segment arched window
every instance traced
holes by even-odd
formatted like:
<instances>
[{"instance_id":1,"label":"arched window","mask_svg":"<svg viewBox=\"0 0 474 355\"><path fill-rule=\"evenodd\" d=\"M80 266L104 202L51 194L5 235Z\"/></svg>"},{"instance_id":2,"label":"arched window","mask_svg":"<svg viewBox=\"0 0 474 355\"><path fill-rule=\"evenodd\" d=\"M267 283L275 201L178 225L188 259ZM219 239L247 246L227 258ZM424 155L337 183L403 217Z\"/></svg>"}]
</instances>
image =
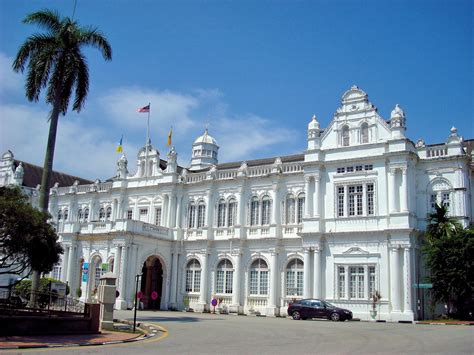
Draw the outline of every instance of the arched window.
<instances>
[{"instance_id":1,"label":"arched window","mask_svg":"<svg viewBox=\"0 0 474 355\"><path fill-rule=\"evenodd\" d=\"M90 209L86 208L84 210L84 220L86 223L89 219L89 210Z\"/></svg>"},{"instance_id":2,"label":"arched window","mask_svg":"<svg viewBox=\"0 0 474 355\"><path fill-rule=\"evenodd\" d=\"M228 227L231 227L235 225L237 213L237 201L233 198L231 198L228 203L228 214L227 223Z\"/></svg>"},{"instance_id":3,"label":"arched window","mask_svg":"<svg viewBox=\"0 0 474 355\"><path fill-rule=\"evenodd\" d=\"M186 292L200 292L201 270L201 266L198 260L196 259L191 259L188 263L186 269L186 286L185 288Z\"/></svg>"},{"instance_id":4,"label":"arched window","mask_svg":"<svg viewBox=\"0 0 474 355\"><path fill-rule=\"evenodd\" d=\"M270 197L266 196L265 195L262 199L262 225L269 225L271 221L271 201Z\"/></svg>"},{"instance_id":5,"label":"arched window","mask_svg":"<svg viewBox=\"0 0 474 355\"><path fill-rule=\"evenodd\" d=\"M365 121L361 126L360 130L361 138L361 143L368 143L369 141L369 132L368 125Z\"/></svg>"},{"instance_id":6,"label":"arched window","mask_svg":"<svg viewBox=\"0 0 474 355\"><path fill-rule=\"evenodd\" d=\"M78 220L79 222L83 222L84 220L84 213L82 209L79 209L78 212Z\"/></svg>"},{"instance_id":7,"label":"arched window","mask_svg":"<svg viewBox=\"0 0 474 355\"><path fill-rule=\"evenodd\" d=\"M216 294L232 294L233 276L233 264L227 259L225 259L220 261L217 267L216 278Z\"/></svg>"},{"instance_id":8,"label":"arched window","mask_svg":"<svg viewBox=\"0 0 474 355\"><path fill-rule=\"evenodd\" d=\"M285 220L287 224L293 224L295 223L296 203L295 199L293 195L288 195L286 199L285 219Z\"/></svg>"},{"instance_id":9,"label":"arched window","mask_svg":"<svg viewBox=\"0 0 474 355\"><path fill-rule=\"evenodd\" d=\"M256 259L251 265L250 271L249 286L249 295L268 295L268 267L266 263L263 259Z\"/></svg>"},{"instance_id":10,"label":"arched window","mask_svg":"<svg viewBox=\"0 0 474 355\"><path fill-rule=\"evenodd\" d=\"M225 227L225 222L226 208L226 204L224 200L222 199L218 202L217 221L217 227Z\"/></svg>"},{"instance_id":11,"label":"arched window","mask_svg":"<svg viewBox=\"0 0 474 355\"><path fill-rule=\"evenodd\" d=\"M303 262L299 259L292 259L288 264L286 270L286 296L303 296Z\"/></svg>"},{"instance_id":12,"label":"arched window","mask_svg":"<svg viewBox=\"0 0 474 355\"><path fill-rule=\"evenodd\" d=\"M99 220L101 221L105 221L105 215L106 217L105 210L104 208L100 208L99 211Z\"/></svg>"},{"instance_id":13,"label":"arched window","mask_svg":"<svg viewBox=\"0 0 474 355\"><path fill-rule=\"evenodd\" d=\"M196 210L196 206L194 202L192 202L194 201L190 202L188 212L188 228L195 228L195 222Z\"/></svg>"},{"instance_id":14,"label":"arched window","mask_svg":"<svg viewBox=\"0 0 474 355\"><path fill-rule=\"evenodd\" d=\"M349 127L347 125L342 128L341 137L342 135L342 145L345 146L349 146Z\"/></svg>"},{"instance_id":15,"label":"arched window","mask_svg":"<svg viewBox=\"0 0 474 355\"><path fill-rule=\"evenodd\" d=\"M204 201L200 201L198 205L198 213L197 224L197 228L203 228L205 225L205 214L206 216L205 207L206 207Z\"/></svg>"},{"instance_id":16,"label":"arched window","mask_svg":"<svg viewBox=\"0 0 474 355\"><path fill-rule=\"evenodd\" d=\"M93 276L94 276L92 284L93 289L96 293L100 282L100 279L103 273L102 268L102 261L100 257L96 257L94 260L93 265L93 272L94 272Z\"/></svg>"},{"instance_id":17,"label":"arched window","mask_svg":"<svg viewBox=\"0 0 474 355\"><path fill-rule=\"evenodd\" d=\"M303 193L299 193L297 201L298 201L297 212L297 223L299 224L303 222L302 220L304 215L305 205L305 194Z\"/></svg>"},{"instance_id":18,"label":"arched window","mask_svg":"<svg viewBox=\"0 0 474 355\"><path fill-rule=\"evenodd\" d=\"M253 226L258 225L259 223L259 201L257 197L256 196L251 199L250 208L250 225Z\"/></svg>"},{"instance_id":19,"label":"arched window","mask_svg":"<svg viewBox=\"0 0 474 355\"><path fill-rule=\"evenodd\" d=\"M63 220L66 221L68 220L68 209L66 208L63 213Z\"/></svg>"},{"instance_id":20,"label":"arched window","mask_svg":"<svg viewBox=\"0 0 474 355\"><path fill-rule=\"evenodd\" d=\"M113 209L109 206L108 208L107 206L106 213L106 219L107 221L111 220L112 210Z\"/></svg>"}]
</instances>

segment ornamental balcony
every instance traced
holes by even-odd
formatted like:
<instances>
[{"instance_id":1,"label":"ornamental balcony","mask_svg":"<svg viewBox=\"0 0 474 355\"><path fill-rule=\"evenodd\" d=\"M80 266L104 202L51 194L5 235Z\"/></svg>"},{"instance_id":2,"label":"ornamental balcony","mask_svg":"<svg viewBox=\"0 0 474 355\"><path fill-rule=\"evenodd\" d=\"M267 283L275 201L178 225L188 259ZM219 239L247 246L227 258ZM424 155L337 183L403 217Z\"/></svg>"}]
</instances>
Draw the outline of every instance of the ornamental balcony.
<instances>
[{"instance_id":1,"label":"ornamental balcony","mask_svg":"<svg viewBox=\"0 0 474 355\"><path fill-rule=\"evenodd\" d=\"M154 225L140 221L134 220L121 219L114 221L107 221L75 222L63 222L58 225L58 232L64 234L77 234L81 236L117 235L130 234L171 241L173 238L172 234L168 228Z\"/></svg>"}]
</instances>

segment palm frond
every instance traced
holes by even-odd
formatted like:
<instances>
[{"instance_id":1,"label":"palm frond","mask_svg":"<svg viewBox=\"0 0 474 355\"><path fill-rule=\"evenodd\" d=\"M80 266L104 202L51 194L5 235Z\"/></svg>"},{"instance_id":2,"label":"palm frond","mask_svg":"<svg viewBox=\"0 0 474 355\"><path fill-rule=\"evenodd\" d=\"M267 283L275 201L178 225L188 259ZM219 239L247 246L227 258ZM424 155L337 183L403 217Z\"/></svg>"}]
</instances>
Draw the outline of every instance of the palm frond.
<instances>
[{"instance_id":1,"label":"palm frond","mask_svg":"<svg viewBox=\"0 0 474 355\"><path fill-rule=\"evenodd\" d=\"M36 53L45 49L46 48L56 44L56 39L52 36L40 34L36 34L29 37L26 42L22 44L13 62L12 67L14 71L19 72L23 72L26 64L29 58Z\"/></svg>"},{"instance_id":2,"label":"palm frond","mask_svg":"<svg viewBox=\"0 0 474 355\"><path fill-rule=\"evenodd\" d=\"M59 12L46 9L27 15L23 22L23 23L28 24L36 24L53 33L58 33L61 28L61 22Z\"/></svg>"},{"instance_id":3,"label":"palm frond","mask_svg":"<svg viewBox=\"0 0 474 355\"><path fill-rule=\"evenodd\" d=\"M77 77L75 95L75 99L73 107L73 110L80 112L80 111L84 105L88 93L89 87L89 73L87 63L87 61L85 57L79 54L77 65Z\"/></svg>"},{"instance_id":4,"label":"palm frond","mask_svg":"<svg viewBox=\"0 0 474 355\"><path fill-rule=\"evenodd\" d=\"M96 29L90 29L86 30L81 30L79 45L89 45L100 50L105 60L112 60L112 49L109 42L106 38L101 32Z\"/></svg>"}]
</instances>

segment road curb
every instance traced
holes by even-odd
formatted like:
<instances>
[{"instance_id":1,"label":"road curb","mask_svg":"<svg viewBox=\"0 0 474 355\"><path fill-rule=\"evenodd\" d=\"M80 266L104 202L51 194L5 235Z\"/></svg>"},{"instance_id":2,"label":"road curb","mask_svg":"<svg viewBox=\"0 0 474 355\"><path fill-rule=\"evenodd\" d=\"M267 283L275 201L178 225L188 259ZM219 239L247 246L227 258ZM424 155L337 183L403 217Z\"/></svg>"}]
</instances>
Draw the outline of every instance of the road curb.
<instances>
[{"instance_id":1,"label":"road curb","mask_svg":"<svg viewBox=\"0 0 474 355\"><path fill-rule=\"evenodd\" d=\"M80 347L109 345L129 343L141 341L155 337L158 333L158 331L165 332L161 327L153 325L148 325L145 323L138 323L137 329L142 330L145 334L137 337L123 340L109 341L94 343L51 344L33 345L25 345L5 347L0 347L0 350L15 350L36 349L59 348ZM125 320L119 320L118 323L133 324L133 322Z\"/></svg>"}]
</instances>

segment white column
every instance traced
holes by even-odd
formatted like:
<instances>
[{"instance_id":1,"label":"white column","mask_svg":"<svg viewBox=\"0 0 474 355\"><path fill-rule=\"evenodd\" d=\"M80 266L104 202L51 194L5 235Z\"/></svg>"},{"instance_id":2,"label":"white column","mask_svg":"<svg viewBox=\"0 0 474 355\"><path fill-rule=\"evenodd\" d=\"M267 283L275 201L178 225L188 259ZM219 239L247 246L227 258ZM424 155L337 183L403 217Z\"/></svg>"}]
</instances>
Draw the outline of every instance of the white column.
<instances>
[{"instance_id":1,"label":"white column","mask_svg":"<svg viewBox=\"0 0 474 355\"><path fill-rule=\"evenodd\" d=\"M234 263L233 288L232 303L235 305L240 306L241 284L241 256L240 251L238 254L234 255Z\"/></svg>"},{"instance_id":2,"label":"white column","mask_svg":"<svg viewBox=\"0 0 474 355\"><path fill-rule=\"evenodd\" d=\"M408 211L408 192L407 173L407 168L403 168L402 171L402 190L400 204L400 209L403 213Z\"/></svg>"},{"instance_id":3,"label":"white column","mask_svg":"<svg viewBox=\"0 0 474 355\"><path fill-rule=\"evenodd\" d=\"M311 271L310 267L311 263L310 256L310 250L307 248L305 248L303 253L304 257L303 261L304 267L304 274L303 293L303 297L306 298L310 298L311 296Z\"/></svg>"},{"instance_id":4,"label":"white column","mask_svg":"<svg viewBox=\"0 0 474 355\"><path fill-rule=\"evenodd\" d=\"M75 250L75 246L71 245L69 249L68 261L67 272L67 280L70 286L71 292L75 292L74 288L73 287L73 274L74 270ZM88 271L91 272L91 270Z\"/></svg>"},{"instance_id":5,"label":"white column","mask_svg":"<svg viewBox=\"0 0 474 355\"><path fill-rule=\"evenodd\" d=\"M178 194L177 196L177 200L176 217L176 221L175 226L176 228L180 228L181 227L181 223L182 205L182 194Z\"/></svg>"},{"instance_id":6,"label":"white column","mask_svg":"<svg viewBox=\"0 0 474 355\"><path fill-rule=\"evenodd\" d=\"M116 246L116 252L114 258L114 262L113 266L114 274L117 276L116 283L117 287L121 282L120 281L120 263L122 255L122 247L120 246Z\"/></svg>"},{"instance_id":7,"label":"white column","mask_svg":"<svg viewBox=\"0 0 474 355\"><path fill-rule=\"evenodd\" d=\"M345 265L347 266L344 266L345 274L345 280L344 278L345 284L345 299L349 299L350 297L349 291L350 293L349 284L350 275L349 270L349 266Z\"/></svg>"},{"instance_id":8,"label":"white column","mask_svg":"<svg viewBox=\"0 0 474 355\"><path fill-rule=\"evenodd\" d=\"M319 300L322 296L321 289L321 251L318 247L313 250L313 283L314 281L313 289L313 298L318 298Z\"/></svg>"},{"instance_id":9,"label":"white column","mask_svg":"<svg viewBox=\"0 0 474 355\"><path fill-rule=\"evenodd\" d=\"M121 276L120 279L121 283L120 284L120 289L119 291L122 299L126 301L128 294L127 296L126 292L132 290L127 290L127 271L129 268L127 264L128 260L128 251L129 247L127 246L123 246L122 248L121 246L122 254L122 259L120 269Z\"/></svg>"},{"instance_id":10,"label":"white column","mask_svg":"<svg viewBox=\"0 0 474 355\"><path fill-rule=\"evenodd\" d=\"M412 302L412 289L411 266L411 248L407 247L404 250L404 270L403 272L405 289L404 296L404 313L413 313Z\"/></svg>"},{"instance_id":11,"label":"white column","mask_svg":"<svg viewBox=\"0 0 474 355\"><path fill-rule=\"evenodd\" d=\"M305 176L305 198L306 196L305 206L304 217L309 217L313 214L311 213L312 211L313 197L311 194L310 185L311 177L309 176Z\"/></svg>"},{"instance_id":12,"label":"white column","mask_svg":"<svg viewBox=\"0 0 474 355\"><path fill-rule=\"evenodd\" d=\"M270 302L269 307L272 308L277 307L278 303L277 302L278 289L279 281L279 273L277 269L277 263L278 257L277 250L276 252L275 250L271 252L270 263L271 280L270 287Z\"/></svg>"},{"instance_id":13,"label":"white column","mask_svg":"<svg viewBox=\"0 0 474 355\"><path fill-rule=\"evenodd\" d=\"M175 252L172 256L172 264L171 277L170 298L170 304L173 309L177 306L177 287L178 267L178 253Z\"/></svg>"},{"instance_id":14,"label":"white column","mask_svg":"<svg viewBox=\"0 0 474 355\"><path fill-rule=\"evenodd\" d=\"M272 205L271 220L271 224L277 224L277 225L281 224L280 217L280 202L278 196L278 186L279 185L275 184L273 186L273 190L271 191Z\"/></svg>"},{"instance_id":15,"label":"white column","mask_svg":"<svg viewBox=\"0 0 474 355\"><path fill-rule=\"evenodd\" d=\"M66 282L68 278L68 270L69 258L69 254L70 246L66 246L65 249L65 251L62 262L62 271L61 280L64 282ZM72 291L76 291L75 290L71 290L71 292L72 294Z\"/></svg>"},{"instance_id":16,"label":"white column","mask_svg":"<svg viewBox=\"0 0 474 355\"><path fill-rule=\"evenodd\" d=\"M314 206L313 209L313 213L315 217L319 217L320 213L319 209L320 205L320 199L321 201L320 192L320 177L321 176L317 175L315 176L314 177L314 189L313 202Z\"/></svg>"},{"instance_id":17,"label":"white column","mask_svg":"<svg viewBox=\"0 0 474 355\"><path fill-rule=\"evenodd\" d=\"M396 208L395 201L396 197L395 184L395 176L396 170L390 167L388 177L389 177L388 181L389 189L389 212L391 213L396 212Z\"/></svg>"},{"instance_id":18,"label":"white column","mask_svg":"<svg viewBox=\"0 0 474 355\"><path fill-rule=\"evenodd\" d=\"M391 250L390 270L391 282L391 296L392 312L400 312L400 272L399 267L400 269L399 256L399 247L393 247L389 250Z\"/></svg>"},{"instance_id":19,"label":"white column","mask_svg":"<svg viewBox=\"0 0 474 355\"><path fill-rule=\"evenodd\" d=\"M199 302L202 304L207 305L208 283L208 266L207 268L208 260L208 255L207 251L203 254L202 258L201 273L201 280L200 295Z\"/></svg>"}]
</instances>

